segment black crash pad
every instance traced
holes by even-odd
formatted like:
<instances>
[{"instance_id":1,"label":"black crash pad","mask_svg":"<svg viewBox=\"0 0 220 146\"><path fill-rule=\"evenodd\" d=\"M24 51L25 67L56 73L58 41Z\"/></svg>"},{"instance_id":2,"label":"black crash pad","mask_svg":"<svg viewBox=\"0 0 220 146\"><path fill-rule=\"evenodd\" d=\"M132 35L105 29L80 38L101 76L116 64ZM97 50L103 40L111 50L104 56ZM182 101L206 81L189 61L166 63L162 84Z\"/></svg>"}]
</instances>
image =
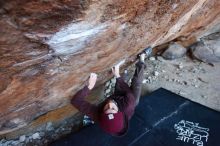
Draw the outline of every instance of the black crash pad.
<instances>
[{"instance_id":1,"label":"black crash pad","mask_svg":"<svg viewBox=\"0 0 220 146\"><path fill-rule=\"evenodd\" d=\"M77 133L73 133L49 145L54 146L220 146L220 113L201 105L186 99L165 89L160 88L149 95L142 97L139 104L136 108L135 113L130 122L128 133L122 137L114 137L107 134L102 131L99 126L95 124L84 128Z\"/></svg>"}]
</instances>

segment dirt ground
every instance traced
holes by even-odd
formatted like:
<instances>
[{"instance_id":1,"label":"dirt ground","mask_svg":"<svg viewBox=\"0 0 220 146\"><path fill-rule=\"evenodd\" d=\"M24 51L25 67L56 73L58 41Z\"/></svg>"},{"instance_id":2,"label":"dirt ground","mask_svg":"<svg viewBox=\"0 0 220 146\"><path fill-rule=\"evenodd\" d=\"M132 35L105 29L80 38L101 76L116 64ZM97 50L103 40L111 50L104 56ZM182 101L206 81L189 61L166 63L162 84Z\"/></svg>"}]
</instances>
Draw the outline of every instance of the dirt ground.
<instances>
[{"instance_id":1,"label":"dirt ground","mask_svg":"<svg viewBox=\"0 0 220 146\"><path fill-rule=\"evenodd\" d=\"M213 65L201 62L197 60L193 60L185 55L183 58L172 60L166 60L159 56L156 57L151 57L146 61L147 67L145 71L145 78L143 82L142 95L147 94L161 87L167 89L184 97L191 100L211 108L220 111L220 62Z\"/></svg>"}]
</instances>

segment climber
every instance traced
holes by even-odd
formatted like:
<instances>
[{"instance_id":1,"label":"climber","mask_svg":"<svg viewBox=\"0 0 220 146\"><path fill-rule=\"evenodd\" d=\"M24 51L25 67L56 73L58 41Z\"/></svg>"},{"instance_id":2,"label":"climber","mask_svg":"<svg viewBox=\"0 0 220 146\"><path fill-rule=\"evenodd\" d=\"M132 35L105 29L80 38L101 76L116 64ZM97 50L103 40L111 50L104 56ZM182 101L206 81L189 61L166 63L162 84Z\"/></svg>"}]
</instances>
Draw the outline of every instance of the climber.
<instances>
[{"instance_id":1,"label":"climber","mask_svg":"<svg viewBox=\"0 0 220 146\"><path fill-rule=\"evenodd\" d=\"M146 66L144 62L146 54L142 52L139 57L139 61L136 65L136 69L132 81L130 88L128 85L120 75L120 63L112 68L112 72L116 78L116 82L114 94L107 98L105 101L98 105L91 104L84 99L94 87L97 79L97 75L95 73L91 73L88 81L88 85L85 85L85 87L76 93L74 97L72 98L71 103L81 112L85 114L91 118L94 122L99 124L102 129L106 132L114 136L121 136L125 134L128 129L128 122L131 118L134 112L136 105L138 104L141 92L141 88L143 77L143 73Z\"/></svg>"}]
</instances>

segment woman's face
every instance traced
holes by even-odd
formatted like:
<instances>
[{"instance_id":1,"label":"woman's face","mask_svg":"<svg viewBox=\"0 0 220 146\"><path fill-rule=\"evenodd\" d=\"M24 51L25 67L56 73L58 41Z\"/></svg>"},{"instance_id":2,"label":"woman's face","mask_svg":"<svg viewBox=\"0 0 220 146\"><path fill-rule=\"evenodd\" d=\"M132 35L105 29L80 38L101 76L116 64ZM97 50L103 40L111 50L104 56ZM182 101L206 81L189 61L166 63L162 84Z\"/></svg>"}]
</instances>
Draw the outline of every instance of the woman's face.
<instances>
[{"instance_id":1,"label":"woman's face","mask_svg":"<svg viewBox=\"0 0 220 146\"><path fill-rule=\"evenodd\" d=\"M113 114L118 112L118 107L114 101L110 100L109 100L104 107L104 113L107 114Z\"/></svg>"}]
</instances>

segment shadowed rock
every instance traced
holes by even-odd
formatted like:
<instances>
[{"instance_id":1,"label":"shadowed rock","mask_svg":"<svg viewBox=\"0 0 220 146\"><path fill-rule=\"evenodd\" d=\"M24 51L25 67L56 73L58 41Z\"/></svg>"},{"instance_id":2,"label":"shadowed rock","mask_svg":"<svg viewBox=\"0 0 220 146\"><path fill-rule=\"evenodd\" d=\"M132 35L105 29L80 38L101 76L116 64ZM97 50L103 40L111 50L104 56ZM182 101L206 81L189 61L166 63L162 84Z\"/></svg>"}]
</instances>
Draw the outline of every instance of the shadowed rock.
<instances>
[{"instance_id":1,"label":"shadowed rock","mask_svg":"<svg viewBox=\"0 0 220 146\"><path fill-rule=\"evenodd\" d=\"M165 59L173 60L174 59L180 58L184 56L186 54L187 50L186 48L177 43L172 43L174 44L169 45L168 49L166 50L165 51L162 55Z\"/></svg>"},{"instance_id":2,"label":"shadowed rock","mask_svg":"<svg viewBox=\"0 0 220 146\"><path fill-rule=\"evenodd\" d=\"M198 59L204 62L211 63L220 62L220 33L214 33L216 34L208 35L210 36L204 38L199 42L190 48L192 48L193 55Z\"/></svg>"}]
</instances>

